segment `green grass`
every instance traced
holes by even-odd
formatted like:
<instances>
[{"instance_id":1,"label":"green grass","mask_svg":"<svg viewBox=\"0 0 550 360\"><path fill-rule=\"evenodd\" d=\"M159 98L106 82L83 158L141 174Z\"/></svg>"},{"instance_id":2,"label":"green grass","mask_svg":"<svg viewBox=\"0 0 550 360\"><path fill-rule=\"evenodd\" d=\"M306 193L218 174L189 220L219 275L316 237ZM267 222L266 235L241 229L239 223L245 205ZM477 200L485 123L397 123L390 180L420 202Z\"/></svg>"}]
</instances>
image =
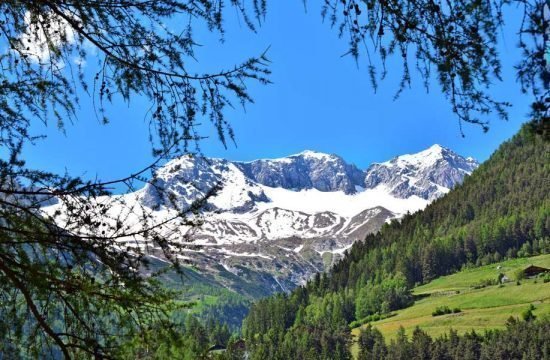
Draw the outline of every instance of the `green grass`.
<instances>
[{"instance_id":1,"label":"green grass","mask_svg":"<svg viewBox=\"0 0 550 360\"><path fill-rule=\"evenodd\" d=\"M189 309L190 314L191 313L199 313L201 312L208 306L216 305L219 301L219 297L212 295L202 295L200 296L194 296L190 298L189 298L188 302L191 302L195 304Z\"/></svg>"},{"instance_id":2,"label":"green grass","mask_svg":"<svg viewBox=\"0 0 550 360\"><path fill-rule=\"evenodd\" d=\"M550 268L550 255L543 255L534 257L514 259L495 264L474 268L467 269L451 275L441 277L434 280L427 284L414 288L414 294L422 294L433 293L439 291L446 291L467 289L472 285L486 279L495 279L499 273L503 273L511 279L514 279L514 272L519 269L524 268L530 265L535 265ZM497 269L498 265L502 268Z\"/></svg>"},{"instance_id":3,"label":"green grass","mask_svg":"<svg viewBox=\"0 0 550 360\"><path fill-rule=\"evenodd\" d=\"M542 279L521 280L521 285L516 285L514 275L517 270L527 267L531 264L550 268L550 255L543 255L535 257L518 259L506 261L477 268L466 269L460 272L436 279L429 283L413 289L413 294L418 296L419 300L415 301L413 306L395 312L394 316L370 324L380 330L388 341L394 338L399 327L403 326L409 335L417 325L434 338L448 332L451 328L463 333L473 330L482 332L486 329L497 329L504 328L506 320L511 316L521 317L521 313L527 309L530 304L534 304L536 308L534 314L539 317L544 316L550 316L550 283L543 283ZM503 273L513 280L501 287L494 285L474 290L472 286L489 279L496 279L499 273ZM439 306L447 306L452 309L459 308L463 311L458 314L450 314L433 317L432 312ZM355 337L359 334L361 328L356 328L351 331ZM357 354L357 345L352 346L352 353Z\"/></svg>"}]
</instances>

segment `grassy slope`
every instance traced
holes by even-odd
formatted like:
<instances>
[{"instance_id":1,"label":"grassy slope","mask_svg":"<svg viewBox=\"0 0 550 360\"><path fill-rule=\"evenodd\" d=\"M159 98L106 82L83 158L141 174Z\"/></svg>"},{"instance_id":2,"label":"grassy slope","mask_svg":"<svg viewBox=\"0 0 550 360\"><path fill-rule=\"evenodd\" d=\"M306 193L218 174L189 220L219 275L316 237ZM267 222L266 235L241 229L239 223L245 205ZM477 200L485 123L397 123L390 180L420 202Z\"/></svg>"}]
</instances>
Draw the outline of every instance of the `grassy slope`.
<instances>
[{"instance_id":1,"label":"grassy slope","mask_svg":"<svg viewBox=\"0 0 550 360\"><path fill-rule=\"evenodd\" d=\"M506 284L502 287L496 286L490 286L480 289L472 289L472 285L478 284L483 280L496 278L500 272L506 274L510 279L514 279L514 272L531 264L550 268L550 255L543 255L535 257L516 259L472 269L467 269L463 271L436 279L429 283L413 289L413 294L426 296L416 301L414 305L408 308L395 312L395 316L372 323L388 340L394 338L398 328L402 325L409 335L417 325L432 336L437 336L447 332L451 328L463 333L471 330L482 331L486 329L503 328L506 321L510 316L520 317L522 312L526 310L530 304L534 304L536 308L534 312L535 316L550 315L550 283L545 284L540 280L523 280L519 286L513 281ZM431 313L436 307L445 305L451 308L459 307L463 313L433 317ZM360 328L355 328L352 332L355 337L359 334ZM357 346L354 345L353 353L357 353Z\"/></svg>"}]
</instances>

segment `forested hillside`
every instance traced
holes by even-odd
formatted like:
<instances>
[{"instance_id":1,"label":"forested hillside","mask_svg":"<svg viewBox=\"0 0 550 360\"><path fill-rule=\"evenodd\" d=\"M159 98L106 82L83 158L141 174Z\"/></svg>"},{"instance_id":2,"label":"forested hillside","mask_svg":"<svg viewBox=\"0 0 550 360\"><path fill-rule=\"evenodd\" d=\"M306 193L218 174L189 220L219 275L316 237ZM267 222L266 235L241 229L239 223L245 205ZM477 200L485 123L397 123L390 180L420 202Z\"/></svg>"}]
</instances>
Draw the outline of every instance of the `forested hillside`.
<instances>
[{"instance_id":1,"label":"forested hillside","mask_svg":"<svg viewBox=\"0 0 550 360\"><path fill-rule=\"evenodd\" d=\"M257 302L244 323L244 336L254 359L287 358L349 358L350 326L353 321L364 322L373 317L383 317L391 311L410 305L413 300L410 290L415 284L427 282L439 276L454 272L466 266L477 266L515 257L550 252L550 184L547 177L550 172L550 142L544 136L535 132L532 124L526 124L518 134L504 144L462 184L424 210L388 224L379 232L354 245L345 258L327 274L320 275L306 285L288 295L283 294Z\"/></svg>"}]
</instances>

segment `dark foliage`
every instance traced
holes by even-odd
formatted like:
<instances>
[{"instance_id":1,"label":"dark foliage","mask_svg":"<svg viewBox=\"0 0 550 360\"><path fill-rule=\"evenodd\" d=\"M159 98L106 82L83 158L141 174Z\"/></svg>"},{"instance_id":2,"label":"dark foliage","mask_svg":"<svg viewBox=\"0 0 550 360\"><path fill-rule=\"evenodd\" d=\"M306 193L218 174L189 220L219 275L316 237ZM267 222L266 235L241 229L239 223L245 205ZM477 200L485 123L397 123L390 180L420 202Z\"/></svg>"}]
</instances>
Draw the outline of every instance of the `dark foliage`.
<instances>
[{"instance_id":1,"label":"dark foliage","mask_svg":"<svg viewBox=\"0 0 550 360\"><path fill-rule=\"evenodd\" d=\"M501 79L501 62L497 49L498 37L504 24L503 13L507 6L515 7L515 15L523 19L519 33L519 46L523 56L516 68L522 91L533 93L532 116L542 127L544 121L548 121L548 99L550 95L550 88L545 87L543 79L549 77L544 60L545 44L544 40L545 24L543 17L544 0L494 0L488 1L472 0L450 1L418 0L407 1L401 0L324 0L323 17L339 30L340 36L348 40L350 47L349 53L357 59L361 54L366 55L372 84L376 88L378 81L384 79L387 73L386 62L393 55L401 58L403 67L401 80L396 97L411 84L411 67L422 77L427 91L432 78L437 78L442 91L450 101L453 112L458 116L461 130L463 122L478 124L486 131L489 124L488 118L490 114L497 114L502 118L507 118L506 108L511 105L508 101L496 100L490 86ZM382 59L382 69L376 67L375 57Z\"/></svg>"},{"instance_id":2,"label":"dark foliage","mask_svg":"<svg viewBox=\"0 0 550 360\"><path fill-rule=\"evenodd\" d=\"M473 360L532 359L547 359L550 352L550 322L546 320L541 322L521 322L511 317L508 321L506 329L502 331L489 331L482 335L472 332L459 336L452 329L449 334L439 338L433 339L419 328L415 329L409 341L404 335L402 329L396 341L386 344L380 332L372 327L368 327L360 333L359 343L360 351L358 360L411 359L441 360L439 359L458 360L469 359Z\"/></svg>"},{"instance_id":3,"label":"dark foliage","mask_svg":"<svg viewBox=\"0 0 550 360\"><path fill-rule=\"evenodd\" d=\"M226 9L221 1L181 1L175 0L139 1L31 1L10 0L0 2L0 110L0 253L0 358L7 354L17 357L111 358L121 343L141 334L144 341L152 323L169 330L171 311L186 304L172 302L176 294L161 287L156 279L163 270L148 269L148 255L163 256L177 268L181 262L177 254L187 241L185 233L174 229L196 226L201 221L196 216L215 188L199 196L197 202L179 207L170 193L165 196L175 205L171 219L160 221L154 219L154 209L129 205L123 197L106 197L114 185L133 192L136 183L144 183L162 160L185 152L201 138L198 132L198 118L211 122L224 145L233 138L231 127L224 117L225 107L253 102L246 88L250 81L268 83L267 59L262 54L213 73L202 73L189 67L197 45L192 31L195 26L203 26L223 38L223 24L226 12L235 9L253 31L255 20L261 20L265 11L265 1L230 1ZM86 180L66 174L55 174L29 168L22 157L24 147L41 138L28 132L32 124L55 122L61 131L76 118L80 96L91 96L98 120L108 123L106 107L110 102L129 101L137 96L149 102L150 108L145 116L149 120L152 145L157 161L141 171L112 181ZM60 204L56 211L44 211L43 206Z\"/></svg>"}]
</instances>

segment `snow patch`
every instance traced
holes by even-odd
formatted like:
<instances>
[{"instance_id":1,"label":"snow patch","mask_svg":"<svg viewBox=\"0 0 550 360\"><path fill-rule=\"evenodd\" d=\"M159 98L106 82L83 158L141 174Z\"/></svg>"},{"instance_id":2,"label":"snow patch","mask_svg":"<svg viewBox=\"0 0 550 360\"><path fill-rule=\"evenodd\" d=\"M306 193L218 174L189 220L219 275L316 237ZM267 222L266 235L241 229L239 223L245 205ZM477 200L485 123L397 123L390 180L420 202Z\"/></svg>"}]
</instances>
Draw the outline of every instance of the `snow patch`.
<instances>
[{"instance_id":1,"label":"snow patch","mask_svg":"<svg viewBox=\"0 0 550 360\"><path fill-rule=\"evenodd\" d=\"M247 252L239 253L228 250L224 248L220 248L222 249L219 249L219 252L224 254L226 255L238 257L258 257L263 258L269 260L273 260L273 258L269 256L263 254L257 253L249 253Z\"/></svg>"},{"instance_id":2,"label":"snow patch","mask_svg":"<svg viewBox=\"0 0 550 360\"><path fill-rule=\"evenodd\" d=\"M260 211L264 211L270 208L277 207L283 209L302 212L308 214L312 214L329 211L345 217L351 217L366 209L381 206L393 212L403 214L409 211L413 212L424 208L430 202L417 196L412 196L406 199L397 198L389 194L389 191L383 187L378 187L374 189L370 189L354 194L346 195L343 191L325 192L314 189L308 189L295 192L281 188L272 188L261 185L266 195L271 199L270 203L257 204Z\"/></svg>"}]
</instances>

